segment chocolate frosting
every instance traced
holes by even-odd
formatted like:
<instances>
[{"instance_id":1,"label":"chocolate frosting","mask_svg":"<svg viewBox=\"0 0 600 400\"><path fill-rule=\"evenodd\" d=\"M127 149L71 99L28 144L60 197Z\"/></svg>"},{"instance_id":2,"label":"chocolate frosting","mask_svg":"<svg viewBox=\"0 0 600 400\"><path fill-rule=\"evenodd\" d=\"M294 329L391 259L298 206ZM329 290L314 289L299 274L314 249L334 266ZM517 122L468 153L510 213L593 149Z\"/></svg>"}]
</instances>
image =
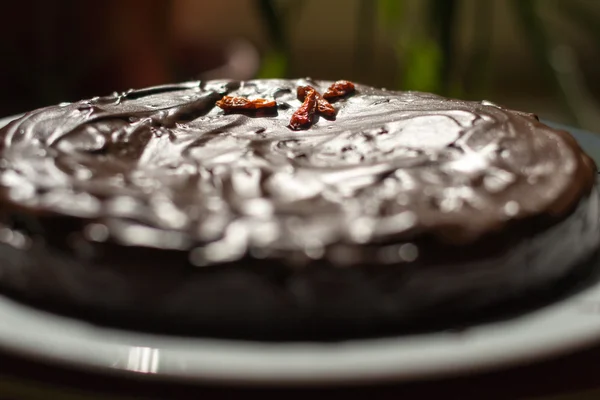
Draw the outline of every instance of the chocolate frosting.
<instances>
[{"instance_id":1,"label":"chocolate frosting","mask_svg":"<svg viewBox=\"0 0 600 400\"><path fill-rule=\"evenodd\" d=\"M250 251L265 256L293 251L342 262L326 251L333 245L379 242L409 242L419 235L429 234L443 242L467 244L490 232L501 231L509 222L543 214L560 216L570 212L581 197L592 189L595 166L568 134L545 127L533 115L510 111L488 102L471 102L445 99L431 94L380 90L358 85L356 94L334 104L338 111L335 120L318 118L308 130L296 132L287 127L291 115L301 103L296 97L296 87L309 83L322 92L331 82L299 80L258 80L245 82L227 81L192 82L131 91L33 111L2 130L0 181L5 189L4 201L40 212L67 214L95 221L86 231L90 240L111 240L122 244L188 250L193 264L205 265L238 259ZM214 105L224 94L254 98L275 98L279 106L272 114L226 113Z\"/></svg>"},{"instance_id":2,"label":"chocolate frosting","mask_svg":"<svg viewBox=\"0 0 600 400\"><path fill-rule=\"evenodd\" d=\"M248 333L265 321L288 321L297 334L308 317L323 322L335 315L335 328L386 321L408 321L413 317L487 304L559 278L590 256L597 247L600 234L594 164L568 133L546 127L534 115L505 109L489 102L460 101L418 92L396 92L357 85L355 94L335 101L336 119L317 118L307 130L295 131L287 127L292 113L302 104L296 97L296 87L310 84L322 93L332 82L301 80L276 80L188 82L125 92L32 111L0 130L0 224L0 241L6 244L0 252L1 286L35 297L121 312L151 319L186 321L206 326L206 321L228 321ZM227 113L214 105L223 95L276 99L278 109L253 113Z\"/></svg>"}]
</instances>

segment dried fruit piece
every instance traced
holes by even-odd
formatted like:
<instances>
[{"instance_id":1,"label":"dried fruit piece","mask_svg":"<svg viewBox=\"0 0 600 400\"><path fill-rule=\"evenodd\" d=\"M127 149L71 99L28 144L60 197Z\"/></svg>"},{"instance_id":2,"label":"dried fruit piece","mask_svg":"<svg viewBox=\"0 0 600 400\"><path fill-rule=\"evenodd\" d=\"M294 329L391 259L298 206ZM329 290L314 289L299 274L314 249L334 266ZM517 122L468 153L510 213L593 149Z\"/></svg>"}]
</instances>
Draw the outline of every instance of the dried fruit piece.
<instances>
[{"instance_id":1,"label":"dried fruit piece","mask_svg":"<svg viewBox=\"0 0 600 400\"><path fill-rule=\"evenodd\" d=\"M336 115L336 111L334 107L316 91L317 90L310 86L299 86L297 89L297 95L300 100L304 100L309 90L313 90L316 94L317 106L317 111L322 114L329 117L333 117Z\"/></svg>"},{"instance_id":2,"label":"dried fruit piece","mask_svg":"<svg viewBox=\"0 0 600 400\"><path fill-rule=\"evenodd\" d=\"M261 98L252 100L243 97L225 96L222 99L216 102L217 106L227 111L238 110L257 110L267 108L273 108L277 105L275 101Z\"/></svg>"},{"instance_id":3,"label":"dried fruit piece","mask_svg":"<svg viewBox=\"0 0 600 400\"><path fill-rule=\"evenodd\" d=\"M326 99L331 99L344 96L351 93L355 91L355 86L352 82L344 80L339 80L332 84L322 96Z\"/></svg>"},{"instance_id":4,"label":"dried fruit piece","mask_svg":"<svg viewBox=\"0 0 600 400\"><path fill-rule=\"evenodd\" d=\"M292 116L290 120L290 127L295 130L306 128L312 123L313 117L317 108L317 91L311 88L306 91L303 103L298 109Z\"/></svg>"}]
</instances>

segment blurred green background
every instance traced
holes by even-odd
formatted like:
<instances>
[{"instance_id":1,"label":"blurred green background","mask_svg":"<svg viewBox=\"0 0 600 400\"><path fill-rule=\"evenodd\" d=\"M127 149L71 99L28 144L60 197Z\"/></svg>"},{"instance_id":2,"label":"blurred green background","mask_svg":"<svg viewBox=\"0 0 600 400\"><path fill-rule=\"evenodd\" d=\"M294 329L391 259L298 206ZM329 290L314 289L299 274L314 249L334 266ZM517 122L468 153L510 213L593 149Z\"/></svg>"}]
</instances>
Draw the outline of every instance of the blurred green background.
<instances>
[{"instance_id":1,"label":"blurred green background","mask_svg":"<svg viewBox=\"0 0 600 400\"><path fill-rule=\"evenodd\" d=\"M536 113L544 118L600 132L600 76L596 66L600 60L600 0L222 0L218 2L190 0L106 0L99 2L26 0L9 4L1 27L3 64L0 68L0 111L6 115L63 101L70 101L130 88L188 79L275 77L309 77L325 79L348 79L380 87L429 91L458 98L495 101L506 106Z\"/></svg>"}]
</instances>

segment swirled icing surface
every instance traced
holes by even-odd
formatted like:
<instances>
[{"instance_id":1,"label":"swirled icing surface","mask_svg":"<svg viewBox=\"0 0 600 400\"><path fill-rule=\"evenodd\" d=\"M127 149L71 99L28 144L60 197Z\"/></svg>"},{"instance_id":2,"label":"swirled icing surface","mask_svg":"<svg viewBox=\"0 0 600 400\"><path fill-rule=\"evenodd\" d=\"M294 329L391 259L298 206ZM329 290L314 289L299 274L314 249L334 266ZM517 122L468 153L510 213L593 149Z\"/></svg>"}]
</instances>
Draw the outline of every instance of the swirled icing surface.
<instances>
[{"instance_id":1,"label":"swirled icing surface","mask_svg":"<svg viewBox=\"0 0 600 400\"><path fill-rule=\"evenodd\" d=\"M413 241L424 234L446 244L469 244L491 232L502 232L510 222L545 215L555 218L565 217L592 188L595 166L567 133L556 131L538 122L533 115L510 111L490 103L452 100L425 93L385 91L359 85L355 94L333 103L338 111L334 121L318 117L310 129L295 132L287 126L291 115L301 103L296 97L296 86L310 84L322 92L331 82L297 80L190 82L126 92L32 111L0 131L0 182L4 206L18 206L39 214L64 214L87 220L86 240L115 242L119 244L188 251L193 265L208 265L237 260L250 253L262 257L296 251L312 258L329 257L335 264L344 258L327 252L334 245L352 246L379 243L405 243L395 254L408 262L419 255ZM252 114L226 113L214 104L224 95L276 99L278 106L275 112Z\"/></svg>"}]
</instances>

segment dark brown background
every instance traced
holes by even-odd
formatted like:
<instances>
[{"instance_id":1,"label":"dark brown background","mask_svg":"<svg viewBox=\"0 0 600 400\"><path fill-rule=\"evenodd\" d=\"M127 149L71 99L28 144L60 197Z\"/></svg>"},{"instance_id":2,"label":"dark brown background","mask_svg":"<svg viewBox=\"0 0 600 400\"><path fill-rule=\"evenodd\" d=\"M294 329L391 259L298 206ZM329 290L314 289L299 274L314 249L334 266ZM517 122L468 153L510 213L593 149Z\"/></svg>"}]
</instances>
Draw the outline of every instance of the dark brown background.
<instances>
[{"instance_id":1,"label":"dark brown background","mask_svg":"<svg viewBox=\"0 0 600 400\"><path fill-rule=\"evenodd\" d=\"M0 64L0 115L4 116L42 106L137 87L199 77L251 78L256 72L259 57L272 43L253 0L198 1L194 0L115 0L93 1L59 0L22 0L3 3L0 49L4 61ZM355 49L357 25L364 24L358 11L360 0L305 1L301 11L286 18L286 26L290 32L293 61L290 75L329 79L349 78L377 86L393 87L395 66L391 40L384 30L377 28L370 54L369 68L357 71ZM509 0L487 0L492 6L491 76L489 86L481 96L515 108L523 109L560 122L566 120L559 101L549 84L543 78L510 8ZM572 21L568 22L550 5L571 0L539 1L551 34L569 41L576 53L577 62L590 97L583 99L584 107L596 107L600 88L597 64L600 58L600 47L595 38L585 34ZM473 6L479 0L464 0L455 19L459 30L454 43L454 56L458 61L464 58L467 45L478 33L473 23ZM600 2L593 0L572 0L577 2L600 16ZM233 54L236 58L236 68L220 68ZM407 7L418 8L424 1L406 0ZM597 120L593 118L583 124L593 130ZM421 25L417 11L415 26Z\"/></svg>"}]
</instances>

